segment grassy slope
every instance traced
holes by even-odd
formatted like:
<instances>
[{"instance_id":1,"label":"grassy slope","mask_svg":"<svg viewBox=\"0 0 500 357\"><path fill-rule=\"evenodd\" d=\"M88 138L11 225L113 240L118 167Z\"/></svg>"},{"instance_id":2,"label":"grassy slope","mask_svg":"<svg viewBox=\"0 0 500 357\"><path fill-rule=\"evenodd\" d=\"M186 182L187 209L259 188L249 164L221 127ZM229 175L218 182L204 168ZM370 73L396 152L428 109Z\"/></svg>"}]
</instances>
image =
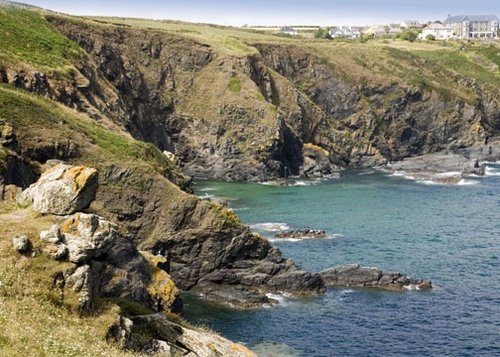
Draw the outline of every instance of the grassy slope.
<instances>
[{"instance_id":1,"label":"grassy slope","mask_svg":"<svg viewBox=\"0 0 500 357\"><path fill-rule=\"evenodd\" d=\"M237 28L227 28L215 26L167 21L157 21L144 19L110 18L94 18L100 22L109 23L145 29L153 29L194 39L230 54L243 55L254 54L258 52L251 44L258 43L287 44L305 47L312 52L322 56L327 60L339 66L347 73L355 74L363 69L352 65L366 62L363 66L368 75L372 75L371 79L382 81L390 75L391 79L398 79L411 84L415 78L405 75L402 71L411 67L422 76L424 80L432 81L436 79L440 81L451 73L457 73L470 78L474 78L487 85L497 86L500 82L500 45L496 44L469 43L460 41L446 43L442 42L419 42L411 43L406 41L392 40L373 40L366 43L355 41L337 41L285 38L266 33ZM392 72L396 65L391 66L391 62L401 62L401 71ZM439 78L431 78L436 70L444 74ZM448 81L442 85L450 86L446 89L452 90L453 84ZM379 74L379 78L374 78L373 74Z\"/></svg>"},{"instance_id":2,"label":"grassy slope","mask_svg":"<svg viewBox=\"0 0 500 357\"><path fill-rule=\"evenodd\" d=\"M58 290L48 290L52 283L54 273L63 270L68 263L61 263L50 260L40 254L31 259L13 252L11 238L17 234L26 233L31 236L35 249L39 244L37 237L40 230L45 229L53 223L53 219L36 214L27 209L13 211L13 207L0 203L0 286L0 356L13 357L22 355L29 356L134 356L135 354L125 352L117 346L106 344L105 339L108 326L113 323L119 312L118 307L110 304L103 305L98 315L82 318L72 307L78 296L66 290L64 303L60 303Z\"/></svg>"},{"instance_id":3,"label":"grassy slope","mask_svg":"<svg viewBox=\"0 0 500 357\"><path fill-rule=\"evenodd\" d=\"M39 13L23 9L14 8L0 4L0 61L12 64L17 64L21 62L43 69L48 69L67 70L72 68L72 61L84 54L78 45L58 34Z\"/></svg>"}]
</instances>

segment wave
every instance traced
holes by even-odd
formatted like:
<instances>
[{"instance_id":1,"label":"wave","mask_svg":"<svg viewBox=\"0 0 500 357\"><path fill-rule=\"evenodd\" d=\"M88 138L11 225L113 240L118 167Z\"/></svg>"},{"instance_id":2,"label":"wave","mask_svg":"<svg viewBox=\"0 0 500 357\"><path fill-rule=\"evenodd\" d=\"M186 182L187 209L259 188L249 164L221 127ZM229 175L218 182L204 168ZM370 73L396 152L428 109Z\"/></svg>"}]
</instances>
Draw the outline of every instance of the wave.
<instances>
[{"instance_id":1,"label":"wave","mask_svg":"<svg viewBox=\"0 0 500 357\"><path fill-rule=\"evenodd\" d=\"M282 306L286 306L290 303L289 299L291 296L290 294L281 292L277 292L279 293L267 293L266 296L268 298L276 301L278 305ZM272 305L265 305L265 307L269 307Z\"/></svg>"},{"instance_id":2,"label":"wave","mask_svg":"<svg viewBox=\"0 0 500 357\"><path fill-rule=\"evenodd\" d=\"M345 235L337 233L333 233L335 234L329 234L324 238L317 238L319 239L307 237L299 238L269 238L267 239L271 242L291 242L312 241L320 241L333 239L345 237L343 236Z\"/></svg>"},{"instance_id":3,"label":"wave","mask_svg":"<svg viewBox=\"0 0 500 357\"><path fill-rule=\"evenodd\" d=\"M434 176L438 177L447 178L452 177L461 176L461 172L457 171L449 171L451 172L446 172L438 173Z\"/></svg>"},{"instance_id":4,"label":"wave","mask_svg":"<svg viewBox=\"0 0 500 357\"><path fill-rule=\"evenodd\" d=\"M485 176L500 176L500 169L495 168L490 166L486 166L485 169Z\"/></svg>"},{"instance_id":5,"label":"wave","mask_svg":"<svg viewBox=\"0 0 500 357\"><path fill-rule=\"evenodd\" d=\"M202 192L206 192L215 191L219 190L219 188L213 187L205 187L198 190L198 191Z\"/></svg>"},{"instance_id":6,"label":"wave","mask_svg":"<svg viewBox=\"0 0 500 357\"><path fill-rule=\"evenodd\" d=\"M472 180L461 179L457 184L459 186L468 186L475 185L479 183L478 181Z\"/></svg>"},{"instance_id":7,"label":"wave","mask_svg":"<svg viewBox=\"0 0 500 357\"><path fill-rule=\"evenodd\" d=\"M267 222L265 223L261 223L253 224L249 225L252 230L258 230L270 232L278 232L283 231L290 230L290 226L286 223Z\"/></svg>"},{"instance_id":8,"label":"wave","mask_svg":"<svg viewBox=\"0 0 500 357\"><path fill-rule=\"evenodd\" d=\"M374 174L376 172L373 170L368 170L370 171L365 171L358 173L358 176L362 176Z\"/></svg>"},{"instance_id":9,"label":"wave","mask_svg":"<svg viewBox=\"0 0 500 357\"><path fill-rule=\"evenodd\" d=\"M202 195L198 195L197 197L201 199L212 199L216 197L215 195L206 193Z\"/></svg>"}]
</instances>

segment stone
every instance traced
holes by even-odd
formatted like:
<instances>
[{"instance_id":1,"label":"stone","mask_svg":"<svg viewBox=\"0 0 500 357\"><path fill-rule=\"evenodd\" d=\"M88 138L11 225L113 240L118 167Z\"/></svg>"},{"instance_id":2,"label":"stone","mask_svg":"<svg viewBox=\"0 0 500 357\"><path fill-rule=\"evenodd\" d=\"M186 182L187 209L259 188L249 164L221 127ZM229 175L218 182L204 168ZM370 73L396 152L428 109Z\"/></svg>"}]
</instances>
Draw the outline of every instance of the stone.
<instances>
[{"instance_id":1,"label":"stone","mask_svg":"<svg viewBox=\"0 0 500 357\"><path fill-rule=\"evenodd\" d=\"M10 185L0 185L0 201L6 201L4 202L14 203L20 195L22 192L22 188L12 184L8 184Z\"/></svg>"},{"instance_id":2,"label":"stone","mask_svg":"<svg viewBox=\"0 0 500 357\"><path fill-rule=\"evenodd\" d=\"M40 234L40 240L44 242L50 243L54 243L55 244L60 242L62 237L59 226L60 225L54 224L50 229L41 231Z\"/></svg>"},{"instance_id":3,"label":"stone","mask_svg":"<svg viewBox=\"0 0 500 357\"><path fill-rule=\"evenodd\" d=\"M237 344L213 333L204 331L191 329L168 319L163 314L153 314L130 317L134 324L132 330L132 339L135 331L142 331L146 330L156 337L146 343L142 350L150 347L154 340L161 341L158 345L165 346L164 342L169 346L172 355L178 356L235 357L256 357L256 354L251 351L243 345Z\"/></svg>"},{"instance_id":4,"label":"stone","mask_svg":"<svg viewBox=\"0 0 500 357\"><path fill-rule=\"evenodd\" d=\"M59 164L43 173L39 180L22 193L18 203L33 203L33 210L44 214L65 215L72 214L82 210L87 207L94 198L97 188L97 172L95 169L82 166L72 166L64 164Z\"/></svg>"},{"instance_id":5,"label":"stone","mask_svg":"<svg viewBox=\"0 0 500 357\"><path fill-rule=\"evenodd\" d=\"M172 355L171 347L170 347L166 341L164 341L156 339L153 339L144 347L143 352L149 355L156 355L160 354L162 356L168 357Z\"/></svg>"},{"instance_id":6,"label":"stone","mask_svg":"<svg viewBox=\"0 0 500 357\"><path fill-rule=\"evenodd\" d=\"M20 235L13 238L13 246L16 251L20 253L26 253L30 252L32 248L32 244L27 235Z\"/></svg>"},{"instance_id":7,"label":"stone","mask_svg":"<svg viewBox=\"0 0 500 357\"><path fill-rule=\"evenodd\" d=\"M284 239L321 239L326 238L326 232L323 230L318 230L306 228L306 229L295 230L287 231L280 233L275 234L275 238Z\"/></svg>"},{"instance_id":8,"label":"stone","mask_svg":"<svg viewBox=\"0 0 500 357\"><path fill-rule=\"evenodd\" d=\"M94 305L94 286L92 277L92 273L90 265L83 265L78 267L73 271L66 272L66 274L64 278L66 286L67 286L79 295L78 303L78 307L80 311L90 311Z\"/></svg>"},{"instance_id":9,"label":"stone","mask_svg":"<svg viewBox=\"0 0 500 357\"><path fill-rule=\"evenodd\" d=\"M108 251L118 235L116 225L94 214L77 213L64 221L60 228L64 241L68 248L69 254L69 260L74 263L79 264L88 261L89 259L98 257L104 254Z\"/></svg>"},{"instance_id":10,"label":"stone","mask_svg":"<svg viewBox=\"0 0 500 357\"><path fill-rule=\"evenodd\" d=\"M58 246L57 244L57 249L51 256L52 259L57 260L62 260L66 259L69 253L68 247L64 244L59 244Z\"/></svg>"},{"instance_id":11,"label":"stone","mask_svg":"<svg viewBox=\"0 0 500 357\"><path fill-rule=\"evenodd\" d=\"M427 290L432 289L432 285L431 281L411 279L400 273L384 273L379 268L369 267L363 267L358 264L347 264L322 271L320 274L324 282L327 287L345 286L378 288L386 290L399 291L404 289L411 290Z\"/></svg>"},{"instance_id":12,"label":"stone","mask_svg":"<svg viewBox=\"0 0 500 357\"><path fill-rule=\"evenodd\" d=\"M159 267L167 262L166 258L160 255L156 255L146 252L141 252L151 266L151 280L147 289L151 297L155 300L156 305L156 311L160 311L164 310L169 311L173 306L180 293L169 274Z\"/></svg>"}]
</instances>

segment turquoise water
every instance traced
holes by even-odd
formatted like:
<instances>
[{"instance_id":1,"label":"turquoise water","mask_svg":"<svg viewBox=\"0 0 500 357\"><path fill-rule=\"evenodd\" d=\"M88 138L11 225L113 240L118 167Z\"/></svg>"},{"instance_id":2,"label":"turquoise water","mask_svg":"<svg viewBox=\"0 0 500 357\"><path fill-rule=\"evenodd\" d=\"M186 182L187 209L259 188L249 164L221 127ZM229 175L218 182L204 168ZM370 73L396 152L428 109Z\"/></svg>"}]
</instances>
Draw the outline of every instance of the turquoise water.
<instances>
[{"instance_id":1,"label":"turquoise water","mask_svg":"<svg viewBox=\"0 0 500 357\"><path fill-rule=\"evenodd\" d=\"M198 195L213 195L227 199L243 221L270 238L274 235L268 229L279 225L296 229L307 227L326 230L330 239L272 242L307 271L317 271L340 264L353 263L379 267L387 271L399 271L413 277L431 279L436 287L432 292L387 292L351 289L332 289L322 296L306 299L283 298L278 307L249 311L235 311L188 298L186 302L187 319L210 327L231 339L242 342L266 355L333 356L500 356L500 165L490 165L487 177L470 179L464 186L427 185L373 171L348 171L341 179L318 182L302 182L302 186L276 187L254 184L198 182L195 188Z\"/></svg>"}]
</instances>

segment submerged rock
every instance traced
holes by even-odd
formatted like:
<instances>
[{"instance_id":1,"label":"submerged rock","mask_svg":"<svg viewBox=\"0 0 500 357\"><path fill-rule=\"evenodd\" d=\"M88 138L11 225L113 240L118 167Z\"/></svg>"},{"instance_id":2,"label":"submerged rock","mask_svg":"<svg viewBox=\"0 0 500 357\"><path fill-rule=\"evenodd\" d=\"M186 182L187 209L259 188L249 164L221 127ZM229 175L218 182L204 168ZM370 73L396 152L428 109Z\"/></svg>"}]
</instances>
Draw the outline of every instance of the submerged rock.
<instances>
[{"instance_id":1,"label":"submerged rock","mask_svg":"<svg viewBox=\"0 0 500 357\"><path fill-rule=\"evenodd\" d=\"M282 239L321 239L326 238L326 232L323 230L318 230L306 228L306 229L295 230L287 231L280 233L275 234L275 238Z\"/></svg>"},{"instance_id":2,"label":"submerged rock","mask_svg":"<svg viewBox=\"0 0 500 357\"><path fill-rule=\"evenodd\" d=\"M46 214L63 215L72 214L82 210L87 207L94 198L97 187L97 172L95 169L82 166L72 166L63 164L59 164L45 172L36 183L23 192L19 200L20 203L33 203L33 210Z\"/></svg>"},{"instance_id":3,"label":"submerged rock","mask_svg":"<svg viewBox=\"0 0 500 357\"><path fill-rule=\"evenodd\" d=\"M363 267L358 264L347 264L322 271L320 274L327 287L347 286L358 287L365 287L378 288L387 290L400 291L405 289L412 290L428 290L432 289L432 282L427 280L411 279L400 273L384 273L379 268L371 267Z\"/></svg>"}]
</instances>

